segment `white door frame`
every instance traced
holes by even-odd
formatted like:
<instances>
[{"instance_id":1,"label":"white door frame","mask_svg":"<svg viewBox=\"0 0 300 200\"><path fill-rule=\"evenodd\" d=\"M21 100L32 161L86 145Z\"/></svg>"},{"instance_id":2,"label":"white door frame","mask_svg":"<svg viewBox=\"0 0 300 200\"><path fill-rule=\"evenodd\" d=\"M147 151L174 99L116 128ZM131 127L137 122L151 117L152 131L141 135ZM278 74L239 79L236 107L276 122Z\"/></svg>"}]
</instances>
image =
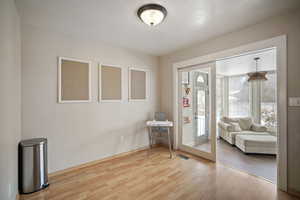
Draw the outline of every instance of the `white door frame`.
<instances>
[{"instance_id":1,"label":"white door frame","mask_svg":"<svg viewBox=\"0 0 300 200\"><path fill-rule=\"evenodd\" d=\"M215 113L216 107L215 91L216 83L216 62L210 62L208 63L203 63L200 65L189 67L183 70L195 70L199 69L208 68L210 73L209 74L208 81L209 93L209 113L210 113L208 118L209 124L209 128L211 138L209 139L211 140L210 151L203 151L192 147L188 145L184 145L182 142L182 136L183 132L178 130L178 134L177 138L179 139L177 143L177 147L182 150L204 158L210 160L214 162L216 161L216 111ZM178 105L177 110L181 108L182 108L181 102L180 100ZM178 92L178 99L182 99L182 94ZM179 121L177 127L181 127L182 121L183 120ZM178 117L179 116L182 120L182 113L179 113ZM194 117L194 112L193 114L193 119ZM177 90L177 91L181 90L177 87L180 90ZM180 85L182 84L177 84Z\"/></svg>"},{"instance_id":2,"label":"white door frame","mask_svg":"<svg viewBox=\"0 0 300 200\"><path fill-rule=\"evenodd\" d=\"M216 61L223 58L235 56L236 55L247 54L258 50L276 47L277 51L276 57L277 69L277 97L278 119L278 132L277 137L278 141L277 164L277 175L278 179L277 184L277 188L287 192L287 38L286 34L276 37L265 40L252 43L234 48L221 51L207 55L202 56L179 62L173 64L173 109L174 131L174 148L178 150L178 131L179 133L178 104L179 100L178 93L178 69L190 66Z\"/></svg>"}]
</instances>

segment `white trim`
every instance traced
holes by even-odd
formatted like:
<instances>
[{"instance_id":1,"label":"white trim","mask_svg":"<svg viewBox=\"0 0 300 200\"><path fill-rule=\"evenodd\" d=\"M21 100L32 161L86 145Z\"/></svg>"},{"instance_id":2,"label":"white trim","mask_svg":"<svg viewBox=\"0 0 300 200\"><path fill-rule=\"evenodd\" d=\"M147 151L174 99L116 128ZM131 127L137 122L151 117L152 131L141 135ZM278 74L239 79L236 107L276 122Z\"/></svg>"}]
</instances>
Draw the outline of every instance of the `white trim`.
<instances>
[{"instance_id":1,"label":"white trim","mask_svg":"<svg viewBox=\"0 0 300 200\"><path fill-rule=\"evenodd\" d=\"M101 103L119 103L123 101L124 93L124 88L123 84L124 76L124 70L122 66L108 64L102 63L98 63L98 102ZM112 67L116 68L120 68L121 70L121 99L109 100L102 100L102 90L101 86L102 86L101 72L102 66Z\"/></svg>"},{"instance_id":2,"label":"white trim","mask_svg":"<svg viewBox=\"0 0 300 200\"><path fill-rule=\"evenodd\" d=\"M211 150L210 154L212 157L212 161L216 161L216 142L217 134L216 123L217 125L216 118L217 113L216 110L216 62L213 62L209 69L210 69L209 86L209 96L210 100L209 101L210 105L209 124L210 133L211 139L210 137L211 145Z\"/></svg>"},{"instance_id":3,"label":"white trim","mask_svg":"<svg viewBox=\"0 0 300 200\"><path fill-rule=\"evenodd\" d=\"M287 191L287 45L287 39L286 35L280 36L257 42L218 52L203 56L198 57L173 64L173 109L174 131L174 146L177 150L178 146L178 79L178 69L186 67L200 64L218 60L224 58L251 52L262 49L272 48L276 47L277 51L277 85L277 97L278 119L279 124L278 131L278 150L277 157L278 167L277 176L278 178L277 187L282 190Z\"/></svg>"},{"instance_id":4,"label":"white trim","mask_svg":"<svg viewBox=\"0 0 300 200\"><path fill-rule=\"evenodd\" d=\"M279 148L278 147L277 158L278 156L277 163L278 168L277 171L277 178L278 176L277 187L287 192L287 165L288 167L287 158L287 113L288 98L287 89L287 45L287 36L282 36L277 42L276 46L277 48L277 87L277 102L278 124L278 132L277 136L278 140L277 144Z\"/></svg>"},{"instance_id":5,"label":"white trim","mask_svg":"<svg viewBox=\"0 0 300 200\"><path fill-rule=\"evenodd\" d=\"M150 71L148 69L132 67L129 67L128 70L128 101L133 102L141 102L148 101L150 94ZM146 89L145 87L146 91L146 98L144 99L131 99L131 70L138 71L142 71L146 73Z\"/></svg>"},{"instance_id":6,"label":"white trim","mask_svg":"<svg viewBox=\"0 0 300 200\"><path fill-rule=\"evenodd\" d=\"M87 103L92 102L91 87L91 61L89 61L78 59L66 57L58 57L58 103ZM61 68L62 60L66 60L78 62L85 63L87 63L89 67L89 99L87 100L62 100L61 81Z\"/></svg>"},{"instance_id":7,"label":"white trim","mask_svg":"<svg viewBox=\"0 0 300 200\"><path fill-rule=\"evenodd\" d=\"M204 64L191 67L185 68L179 71L181 72L190 71L199 69L208 68L209 70L208 76L209 98L209 113L211 113L209 116L209 127L210 135L211 147L210 152L202 151L182 143L182 127L183 123L181 119L179 123L178 124L178 132L180 141L178 144L178 149L188 152L207 159L212 161L216 161L216 116L215 89L214 89L216 85L216 66L215 62L209 62L211 63L206 63ZM181 88L178 87L179 94L178 98L180 103L179 104L178 108L179 112L179 118L182 119L182 114L181 109L182 109L181 100L182 97ZM181 78L179 75L179 79ZM179 85L181 85L180 83L179 81Z\"/></svg>"}]
</instances>

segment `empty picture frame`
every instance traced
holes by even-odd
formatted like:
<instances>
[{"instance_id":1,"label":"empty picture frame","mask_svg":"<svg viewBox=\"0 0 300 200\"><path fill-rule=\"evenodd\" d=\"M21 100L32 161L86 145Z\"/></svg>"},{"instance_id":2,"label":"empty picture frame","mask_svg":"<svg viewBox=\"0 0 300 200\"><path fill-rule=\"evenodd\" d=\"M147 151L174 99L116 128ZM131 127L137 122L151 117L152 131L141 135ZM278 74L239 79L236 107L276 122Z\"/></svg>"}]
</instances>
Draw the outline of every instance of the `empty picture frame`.
<instances>
[{"instance_id":1,"label":"empty picture frame","mask_svg":"<svg viewBox=\"0 0 300 200\"><path fill-rule=\"evenodd\" d=\"M120 102L122 99L122 68L117 66L109 65L101 64L103 65L99 65L99 101L106 102Z\"/></svg>"},{"instance_id":2,"label":"empty picture frame","mask_svg":"<svg viewBox=\"0 0 300 200\"><path fill-rule=\"evenodd\" d=\"M87 102L91 102L91 62L75 59L63 57L59 57L58 60L58 103L74 103Z\"/></svg>"},{"instance_id":3,"label":"empty picture frame","mask_svg":"<svg viewBox=\"0 0 300 200\"><path fill-rule=\"evenodd\" d=\"M129 100L132 101L147 100L148 96L148 70L142 69L133 68L129 68Z\"/></svg>"}]
</instances>

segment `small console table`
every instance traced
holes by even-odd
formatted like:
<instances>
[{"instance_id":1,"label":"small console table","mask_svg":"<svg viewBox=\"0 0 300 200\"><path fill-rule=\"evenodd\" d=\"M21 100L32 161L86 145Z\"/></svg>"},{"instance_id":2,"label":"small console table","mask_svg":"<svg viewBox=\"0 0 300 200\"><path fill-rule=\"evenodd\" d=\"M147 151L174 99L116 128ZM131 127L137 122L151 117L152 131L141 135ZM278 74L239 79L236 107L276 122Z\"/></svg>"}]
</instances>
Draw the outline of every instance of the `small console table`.
<instances>
[{"instance_id":1,"label":"small console table","mask_svg":"<svg viewBox=\"0 0 300 200\"><path fill-rule=\"evenodd\" d=\"M170 128L173 127L173 122L169 121L158 121L152 120L154 121L147 121L146 125L147 125L149 132L148 131L149 139L149 146L150 150L152 147L154 136L152 134L152 129L155 128L164 128L168 131L164 131L167 133L168 137L168 143L170 155L170 158L172 158L172 152L171 141L170 132ZM157 138L159 137L154 137Z\"/></svg>"}]
</instances>

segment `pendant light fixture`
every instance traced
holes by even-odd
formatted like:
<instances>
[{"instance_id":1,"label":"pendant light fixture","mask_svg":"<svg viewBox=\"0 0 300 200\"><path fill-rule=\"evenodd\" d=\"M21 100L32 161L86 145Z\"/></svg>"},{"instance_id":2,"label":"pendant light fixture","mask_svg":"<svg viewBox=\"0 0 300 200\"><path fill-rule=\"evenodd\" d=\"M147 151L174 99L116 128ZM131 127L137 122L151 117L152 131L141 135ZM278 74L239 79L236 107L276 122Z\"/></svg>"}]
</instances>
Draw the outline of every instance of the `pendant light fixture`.
<instances>
[{"instance_id":1,"label":"pendant light fixture","mask_svg":"<svg viewBox=\"0 0 300 200\"><path fill-rule=\"evenodd\" d=\"M258 71L258 62L260 59L259 57L255 57L254 59L256 63L256 71L254 72L247 73L248 77L249 75L248 82L253 81L264 81L269 80L266 77L267 71Z\"/></svg>"},{"instance_id":2,"label":"pendant light fixture","mask_svg":"<svg viewBox=\"0 0 300 200\"><path fill-rule=\"evenodd\" d=\"M158 4L146 4L139 8L137 12L138 17L142 20L141 21L150 26L155 26L159 24L164 20L167 15L167 10L162 6Z\"/></svg>"}]
</instances>

